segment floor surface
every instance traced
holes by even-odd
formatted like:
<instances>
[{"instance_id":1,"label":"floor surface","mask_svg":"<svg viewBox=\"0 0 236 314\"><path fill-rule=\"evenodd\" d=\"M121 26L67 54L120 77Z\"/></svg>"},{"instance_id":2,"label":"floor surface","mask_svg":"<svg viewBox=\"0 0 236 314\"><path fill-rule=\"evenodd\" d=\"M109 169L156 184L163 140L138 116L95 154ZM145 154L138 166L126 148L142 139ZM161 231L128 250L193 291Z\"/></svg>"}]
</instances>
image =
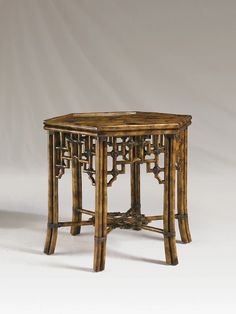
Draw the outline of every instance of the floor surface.
<instances>
[{"instance_id":1,"label":"floor surface","mask_svg":"<svg viewBox=\"0 0 236 314\"><path fill-rule=\"evenodd\" d=\"M177 250L178 248L179 266L167 266L164 261L164 245L161 235L145 231L115 230L109 235L107 246L106 270L97 274L92 271L93 253L93 230L91 226L82 228L81 235L73 237L69 234L68 228L60 229L56 251L53 256L47 256L42 253L44 244L46 222L47 188L47 177L43 174L36 176L30 175L1 176L0 203L0 254L1 258L0 277L1 313L37 314L44 313L103 313L236 313L235 300L235 261L236 257L235 234L235 211L233 207L235 191L233 192L234 180L225 174L220 178L213 174L206 177L196 173L191 176L189 195L189 206L190 220L193 242L189 244L181 244L178 237ZM161 206L161 189L150 175L146 175L142 184L143 202L147 212L154 213L155 204ZM128 208L128 199L127 176L120 176L110 191L112 209ZM62 218L69 219L70 211L69 175L64 181L61 191L62 195L61 205L64 209L61 214ZM83 206L90 209L94 201L91 197L93 189L85 179L84 182L85 197L83 202L90 206ZM228 182L227 194L222 190L223 182Z\"/></svg>"}]
</instances>

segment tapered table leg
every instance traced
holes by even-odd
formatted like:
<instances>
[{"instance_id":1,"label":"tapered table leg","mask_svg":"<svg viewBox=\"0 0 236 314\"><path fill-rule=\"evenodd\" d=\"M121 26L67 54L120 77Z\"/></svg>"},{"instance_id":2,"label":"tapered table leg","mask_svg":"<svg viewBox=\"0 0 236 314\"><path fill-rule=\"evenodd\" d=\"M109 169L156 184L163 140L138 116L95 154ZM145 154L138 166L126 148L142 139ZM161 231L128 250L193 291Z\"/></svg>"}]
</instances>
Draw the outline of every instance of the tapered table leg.
<instances>
[{"instance_id":1,"label":"tapered table leg","mask_svg":"<svg viewBox=\"0 0 236 314\"><path fill-rule=\"evenodd\" d=\"M72 222L81 222L81 218L82 214L77 210L82 208L82 172L81 165L78 160L78 158L73 158L75 156L80 156L80 152L77 151L82 149L81 148L81 144L80 144L76 142L72 142L72 194ZM82 226L72 226L70 231L72 235L76 235L80 233L81 227ZM73 135L73 139L77 140L79 135Z\"/></svg>"},{"instance_id":2,"label":"tapered table leg","mask_svg":"<svg viewBox=\"0 0 236 314\"><path fill-rule=\"evenodd\" d=\"M106 244L107 231L106 233L107 225L107 142L105 138L98 138L96 144L96 180L95 211L95 228L94 251L94 271L98 272L103 270L105 266Z\"/></svg>"},{"instance_id":3,"label":"tapered table leg","mask_svg":"<svg viewBox=\"0 0 236 314\"><path fill-rule=\"evenodd\" d=\"M140 192L140 163L136 162L130 164L130 175L131 195L131 209L135 211L138 214L142 213L141 212ZM138 151L138 147L136 144L134 147L134 158L137 158ZM134 137L134 141L138 142L139 141L139 137Z\"/></svg>"},{"instance_id":4,"label":"tapered table leg","mask_svg":"<svg viewBox=\"0 0 236 314\"><path fill-rule=\"evenodd\" d=\"M187 129L180 133L180 146L179 150L180 156L180 165L177 174L177 200L178 220L179 228L182 242L187 243L191 242L191 237L188 220L187 199L187 154L188 136Z\"/></svg>"},{"instance_id":5,"label":"tapered table leg","mask_svg":"<svg viewBox=\"0 0 236 314\"><path fill-rule=\"evenodd\" d=\"M58 223L58 179L56 176L56 166L57 154L56 147L59 142L59 133L49 133L48 138L48 225L46 238L44 250L44 253L49 254L53 254L55 249L57 238L58 231L57 227L52 225Z\"/></svg>"},{"instance_id":6,"label":"tapered table leg","mask_svg":"<svg viewBox=\"0 0 236 314\"><path fill-rule=\"evenodd\" d=\"M176 166L176 140L175 136L171 135L165 135L165 159L164 190L164 213L163 217L164 231L164 240L166 260L167 264L175 265L178 264L177 252L176 248L175 227L175 188Z\"/></svg>"}]
</instances>

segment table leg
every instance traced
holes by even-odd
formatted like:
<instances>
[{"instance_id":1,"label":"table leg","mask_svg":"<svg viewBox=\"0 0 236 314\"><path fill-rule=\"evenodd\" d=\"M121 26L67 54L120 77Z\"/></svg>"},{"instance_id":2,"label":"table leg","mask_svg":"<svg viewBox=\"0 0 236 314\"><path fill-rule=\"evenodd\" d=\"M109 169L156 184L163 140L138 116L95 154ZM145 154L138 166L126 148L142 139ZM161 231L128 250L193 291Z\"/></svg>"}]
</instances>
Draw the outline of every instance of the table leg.
<instances>
[{"instance_id":1,"label":"table leg","mask_svg":"<svg viewBox=\"0 0 236 314\"><path fill-rule=\"evenodd\" d=\"M98 138L96 144L96 187L95 204L95 227L94 250L94 271L99 272L97 271L102 271L105 267L106 244L107 230L106 232L107 226L107 142L106 138Z\"/></svg>"},{"instance_id":2,"label":"table leg","mask_svg":"<svg viewBox=\"0 0 236 314\"><path fill-rule=\"evenodd\" d=\"M140 192L140 163L136 162L130 164L130 175L131 195L131 208L137 213L135 214L140 214L141 212ZM134 158L136 158L137 157L138 147L136 144L134 147ZM138 137L134 137L134 141L138 141Z\"/></svg>"},{"instance_id":3,"label":"table leg","mask_svg":"<svg viewBox=\"0 0 236 314\"><path fill-rule=\"evenodd\" d=\"M82 173L81 164L78 160L77 158L73 158L75 156L80 156L80 154L78 154L78 150L80 150L82 145L75 142L72 142L72 218L72 222L80 222L82 217L82 214L77 210L82 208ZM82 226L72 226L70 231L72 235L76 235L80 233L81 227ZM77 139L79 135L74 135L74 138ZM79 149L78 147L79 144Z\"/></svg>"},{"instance_id":4,"label":"table leg","mask_svg":"<svg viewBox=\"0 0 236 314\"><path fill-rule=\"evenodd\" d=\"M181 163L177 173L177 201L178 217L178 221L181 238L182 242L187 243L191 242L191 237L188 220L187 201L187 157L188 159L187 153L188 137L188 133L187 129L183 131L182 131L180 135L181 136L180 157Z\"/></svg>"},{"instance_id":5,"label":"table leg","mask_svg":"<svg viewBox=\"0 0 236 314\"><path fill-rule=\"evenodd\" d=\"M175 227L175 189L176 167L176 140L175 136L171 135L165 135L165 164L164 193L164 213L163 217L164 231L164 240L166 260L167 264L175 265L178 264L177 252L176 248Z\"/></svg>"},{"instance_id":6,"label":"table leg","mask_svg":"<svg viewBox=\"0 0 236 314\"><path fill-rule=\"evenodd\" d=\"M53 254L55 249L57 239L58 229L52 225L58 223L58 179L56 176L56 166L57 154L56 147L60 141L58 133L53 133L49 132L48 139L48 225L46 238L44 250L44 253L49 254Z\"/></svg>"}]
</instances>

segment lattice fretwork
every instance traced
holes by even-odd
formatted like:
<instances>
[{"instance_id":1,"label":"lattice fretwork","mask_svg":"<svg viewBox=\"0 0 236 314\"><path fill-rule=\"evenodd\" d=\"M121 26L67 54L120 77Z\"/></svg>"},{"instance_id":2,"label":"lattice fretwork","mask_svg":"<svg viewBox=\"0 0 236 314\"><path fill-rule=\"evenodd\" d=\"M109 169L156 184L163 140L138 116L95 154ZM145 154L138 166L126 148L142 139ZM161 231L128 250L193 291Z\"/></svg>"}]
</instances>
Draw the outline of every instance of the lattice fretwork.
<instances>
[{"instance_id":1,"label":"lattice fretwork","mask_svg":"<svg viewBox=\"0 0 236 314\"><path fill-rule=\"evenodd\" d=\"M161 183L165 182L160 175L164 170L164 164L162 167L161 164L160 155L163 154L165 149L164 144L164 135L151 135L149 136L145 136L117 137L112 137L108 139L108 147L110 147L110 150L108 150L108 156L111 156L112 160L112 169L108 171L108 175L111 175L112 177L108 182L108 187L112 184L119 174L125 173L125 165L137 162L141 164L146 163L146 171L149 173L154 173L155 178Z\"/></svg>"},{"instance_id":2,"label":"lattice fretwork","mask_svg":"<svg viewBox=\"0 0 236 314\"><path fill-rule=\"evenodd\" d=\"M165 148L163 135L148 135L146 136L137 136L111 137L107 138L107 156L111 158L111 168L107 170L108 180L107 185L111 186L119 174L125 174L125 166L128 164L135 163L146 164L146 171L153 174L160 184L164 182L160 174L164 172L164 165L161 165L161 156L163 157ZM76 158L83 168L83 172L87 173L93 185L95 185L95 173L96 137L78 134L58 132L58 141L55 148L56 152L56 174L57 178L61 178L65 171L65 170L70 168L72 159ZM77 149L72 149L74 144Z\"/></svg>"},{"instance_id":3,"label":"lattice fretwork","mask_svg":"<svg viewBox=\"0 0 236 314\"><path fill-rule=\"evenodd\" d=\"M57 145L55 149L58 151L57 157L58 156L56 165L57 171L57 178L61 178L64 173L65 169L70 169L71 160L75 157L82 166L85 173L87 173L93 185L95 185L95 170L94 166L95 158L95 148L96 146L94 137L78 134L70 134L59 132L59 139L60 145ZM72 144L77 146L76 152L78 153L76 155L72 154Z\"/></svg>"}]
</instances>

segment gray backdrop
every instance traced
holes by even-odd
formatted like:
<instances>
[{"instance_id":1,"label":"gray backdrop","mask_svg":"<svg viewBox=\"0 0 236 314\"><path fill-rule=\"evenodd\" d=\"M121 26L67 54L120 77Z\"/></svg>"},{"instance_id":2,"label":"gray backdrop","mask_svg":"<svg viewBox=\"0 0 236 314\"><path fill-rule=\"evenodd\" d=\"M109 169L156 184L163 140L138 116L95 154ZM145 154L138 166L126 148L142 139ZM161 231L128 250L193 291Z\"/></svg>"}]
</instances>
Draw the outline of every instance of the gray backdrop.
<instances>
[{"instance_id":1,"label":"gray backdrop","mask_svg":"<svg viewBox=\"0 0 236 314\"><path fill-rule=\"evenodd\" d=\"M45 139L42 129L42 122L45 118L71 112L123 110L143 110L193 114L190 142L192 154L192 166L198 171L221 171L221 166L236 166L235 155L235 147L233 143L234 125L236 112L235 99L236 44L235 39L236 26L235 15L236 5L235 1L205 0L152 1L128 0L73 0L30 1L24 0L0 0L0 128L2 153L0 157L0 165L4 172L9 167L40 167L44 165Z\"/></svg>"}]
</instances>

